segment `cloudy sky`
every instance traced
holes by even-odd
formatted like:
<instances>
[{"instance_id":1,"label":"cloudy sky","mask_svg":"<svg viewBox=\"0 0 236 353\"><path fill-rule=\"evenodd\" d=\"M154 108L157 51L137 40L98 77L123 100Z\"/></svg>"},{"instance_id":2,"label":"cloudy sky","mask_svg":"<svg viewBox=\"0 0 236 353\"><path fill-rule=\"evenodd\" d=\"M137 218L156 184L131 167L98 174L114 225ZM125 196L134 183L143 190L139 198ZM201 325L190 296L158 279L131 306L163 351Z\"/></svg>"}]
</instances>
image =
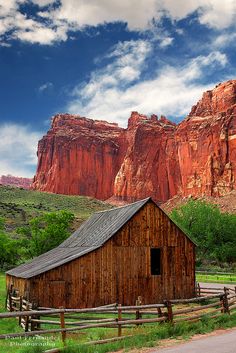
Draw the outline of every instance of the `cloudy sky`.
<instances>
[{"instance_id":1,"label":"cloudy sky","mask_svg":"<svg viewBox=\"0 0 236 353\"><path fill-rule=\"evenodd\" d=\"M35 173L37 140L49 129L51 116L59 112L68 112L88 117L116 122L125 127L131 111L136 110L144 114L163 114L176 121L180 121L189 112L191 107L201 96L202 92L213 87L220 81L236 78L236 54L235 50L236 40L236 0L228 0L82 0L0 0L0 175L8 173L21 176L31 176Z\"/></svg>"}]
</instances>

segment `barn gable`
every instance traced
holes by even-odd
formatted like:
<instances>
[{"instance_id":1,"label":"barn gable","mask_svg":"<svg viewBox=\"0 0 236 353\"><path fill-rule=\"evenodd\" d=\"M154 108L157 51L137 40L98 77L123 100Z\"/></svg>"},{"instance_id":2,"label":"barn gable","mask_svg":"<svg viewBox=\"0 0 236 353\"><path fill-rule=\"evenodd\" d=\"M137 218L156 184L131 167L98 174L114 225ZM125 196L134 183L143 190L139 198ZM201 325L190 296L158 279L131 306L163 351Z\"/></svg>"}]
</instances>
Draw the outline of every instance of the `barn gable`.
<instances>
[{"instance_id":1,"label":"barn gable","mask_svg":"<svg viewBox=\"0 0 236 353\"><path fill-rule=\"evenodd\" d=\"M33 277L69 262L82 256L100 247L109 239L118 232L120 228L136 214L151 198L146 198L146 199L124 206L105 211L96 212L86 221L67 239L57 247L35 258L29 262L21 265L7 272L6 274L26 279Z\"/></svg>"}]
</instances>

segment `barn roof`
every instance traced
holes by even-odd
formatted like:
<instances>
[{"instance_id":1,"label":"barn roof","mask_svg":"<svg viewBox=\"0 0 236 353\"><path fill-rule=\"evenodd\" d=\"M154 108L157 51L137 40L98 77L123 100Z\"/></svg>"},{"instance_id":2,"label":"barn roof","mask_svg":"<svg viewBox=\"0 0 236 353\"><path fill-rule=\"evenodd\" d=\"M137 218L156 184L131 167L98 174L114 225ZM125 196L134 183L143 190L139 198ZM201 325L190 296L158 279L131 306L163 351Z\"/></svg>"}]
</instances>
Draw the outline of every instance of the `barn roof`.
<instances>
[{"instance_id":1,"label":"barn roof","mask_svg":"<svg viewBox=\"0 0 236 353\"><path fill-rule=\"evenodd\" d=\"M15 268L6 273L10 275L22 278L30 278L38 275L52 269L78 258L100 247L109 239L146 204L152 198L146 198L146 199L127 205L105 211L96 212L75 231L70 237L57 247L39 256L30 261Z\"/></svg>"}]
</instances>

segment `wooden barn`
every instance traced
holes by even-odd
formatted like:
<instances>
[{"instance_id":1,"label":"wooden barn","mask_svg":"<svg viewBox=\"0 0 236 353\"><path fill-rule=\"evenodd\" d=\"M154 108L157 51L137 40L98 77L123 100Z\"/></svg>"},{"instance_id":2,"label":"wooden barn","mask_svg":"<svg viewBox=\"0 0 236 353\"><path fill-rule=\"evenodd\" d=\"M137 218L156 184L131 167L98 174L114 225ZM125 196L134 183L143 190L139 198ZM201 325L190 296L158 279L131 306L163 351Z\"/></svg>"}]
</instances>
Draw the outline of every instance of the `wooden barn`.
<instances>
[{"instance_id":1,"label":"wooden barn","mask_svg":"<svg viewBox=\"0 0 236 353\"><path fill-rule=\"evenodd\" d=\"M97 212L81 225L79 229L59 246L25 264L19 266L7 272L7 286L11 285L22 295L38 305L46 307L58 307L63 306L69 308L94 307L117 302L126 305L134 305L137 298L141 296L144 304L161 302L166 299L194 297L195 291L195 245L169 218L156 204L152 199L148 198L128 205L101 212Z\"/></svg>"}]
</instances>

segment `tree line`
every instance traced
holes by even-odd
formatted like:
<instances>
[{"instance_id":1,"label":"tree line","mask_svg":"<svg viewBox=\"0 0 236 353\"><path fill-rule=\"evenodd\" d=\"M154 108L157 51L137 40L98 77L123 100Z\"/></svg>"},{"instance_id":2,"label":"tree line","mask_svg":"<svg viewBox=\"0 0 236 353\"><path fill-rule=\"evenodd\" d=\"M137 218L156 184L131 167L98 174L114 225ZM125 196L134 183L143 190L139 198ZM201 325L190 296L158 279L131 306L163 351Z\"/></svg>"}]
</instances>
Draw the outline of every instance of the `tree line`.
<instances>
[{"instance_id":1,"label":"tree line","mask_svg":"<svg viewBox=\"0 0 236 353\"><path fill-rule=\"evenodd\" d=\"M223 263L236 263L236 214L222 213L217 206L204 201L194 200L190 200L185 204L176 208L171 212L170 217L197 245L197 260L200 265L203 263L210 262L220 265Z\"/></svg>"},{"instance_id":2,"label":"tree line","mask_svg":"<svg viewBox=\"0 0 236 353\"><path fill-rule=\"evenodd\" d=\"M56 212L49 212L31 219L29 224L23 227L19 227L14 235L14 236L7 234L4 224L4 219L0 217L0 251L1 255L0 260L0 269L7 269L31 259L36 256L48 251L62 243L67 238L70 236L70 230L74 217L73 213L66 211L58 211Z\"/></svg>"}]
</instances>

